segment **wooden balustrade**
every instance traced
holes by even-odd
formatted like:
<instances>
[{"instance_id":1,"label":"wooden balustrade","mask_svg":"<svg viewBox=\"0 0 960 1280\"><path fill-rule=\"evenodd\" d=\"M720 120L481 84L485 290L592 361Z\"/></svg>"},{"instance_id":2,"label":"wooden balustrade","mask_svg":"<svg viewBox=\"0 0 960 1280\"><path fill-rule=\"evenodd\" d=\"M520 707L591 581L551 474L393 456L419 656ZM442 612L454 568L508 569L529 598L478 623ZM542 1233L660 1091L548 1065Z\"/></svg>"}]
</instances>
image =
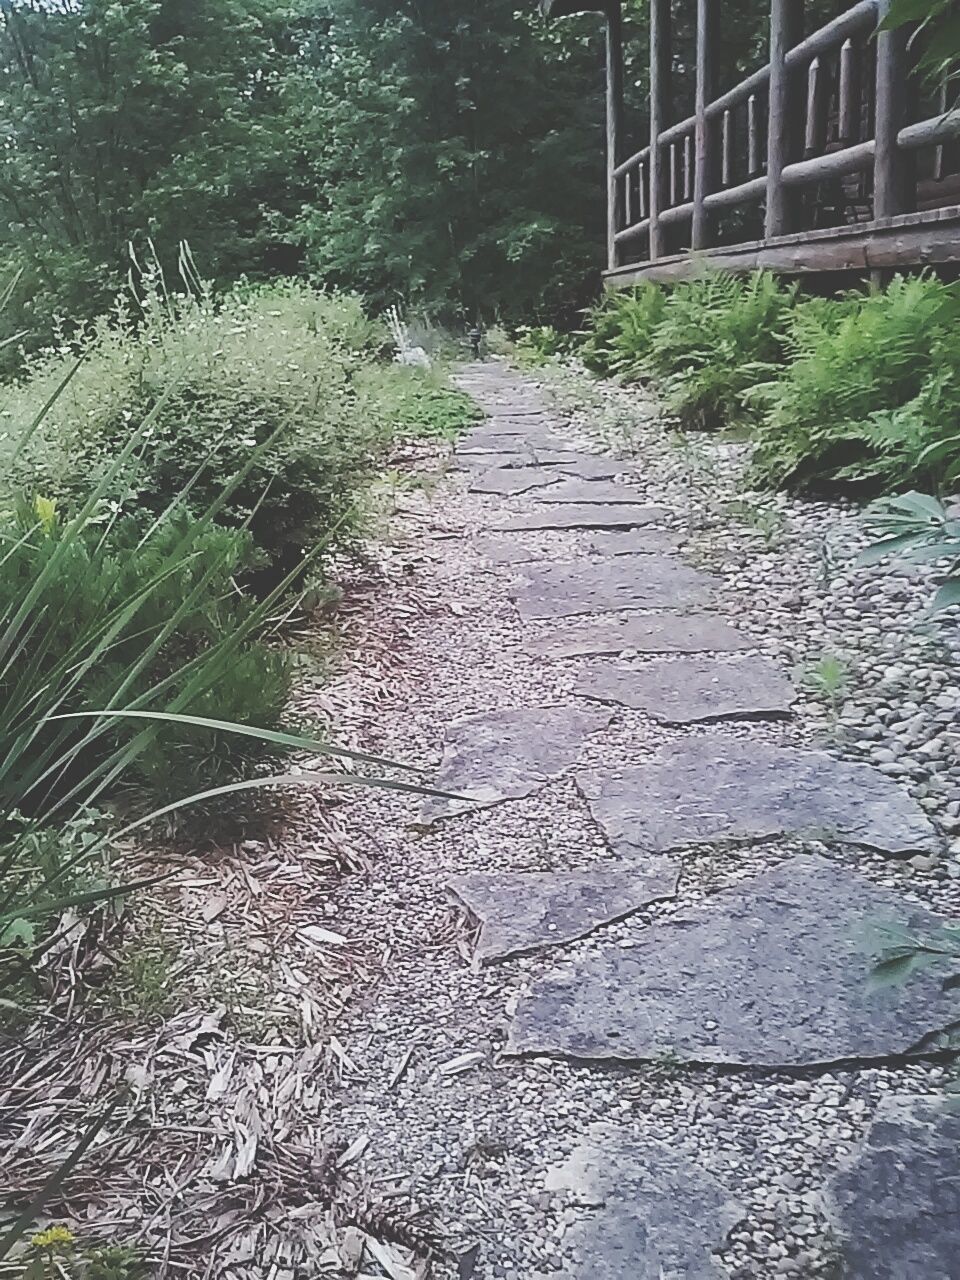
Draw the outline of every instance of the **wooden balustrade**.
<instances>
[{"instance_id":1,"label":"wooden balustrade","mask_svg":"<svg viewBox=\"0 0 960 1280\"><path fill-rule=\"evenodd\" d=\"M896 220L912 211L912 156L919 148L935 147L934 171L943 178L945 146L960 138L960 111L948 113L945 88L939 115L917 121L909 120L907 33L876 29L890 0L861 0L816 31L803 35L803 0L771 0L770 60L733 87L717 94L715 67L720 0L696 0L696 64L694 113L671 124L673 62L670 0L650 0L650 89L649 142L622 161L616 97L622 97L619 0L542 0L547 9L564 2L566 12L601 6L608 19L608 71L614 71L613 98L608 95L609 215L610 264L614 274L629 254L637 267L716 247L717 216L736 207L764 203L764 244L804 234L802 192L815 184L855 179L856 188L872 206L873 222Z\"/></svg>"}]
</instances>

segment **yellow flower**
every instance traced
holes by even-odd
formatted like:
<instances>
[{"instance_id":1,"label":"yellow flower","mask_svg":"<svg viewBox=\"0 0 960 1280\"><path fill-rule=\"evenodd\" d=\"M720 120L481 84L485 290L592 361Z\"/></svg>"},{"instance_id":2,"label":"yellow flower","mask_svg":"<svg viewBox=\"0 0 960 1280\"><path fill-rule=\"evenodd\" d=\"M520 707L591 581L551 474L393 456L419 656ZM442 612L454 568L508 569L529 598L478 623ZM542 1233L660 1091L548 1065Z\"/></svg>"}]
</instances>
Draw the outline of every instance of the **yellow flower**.
<instances>
[{"instance_id":1,"label":"yellow flower","mask_svg":"<svg viewBox=\"0 0 960 1280\"><path fill-rule=\"evenodd\" d=\"M60 1225L54 1225L32 1237L31 1244L34 1248L55 1250L59 1247L71 1247L75 1241L75 1237L68 1227Z\"/></svg>"}]
</instances>

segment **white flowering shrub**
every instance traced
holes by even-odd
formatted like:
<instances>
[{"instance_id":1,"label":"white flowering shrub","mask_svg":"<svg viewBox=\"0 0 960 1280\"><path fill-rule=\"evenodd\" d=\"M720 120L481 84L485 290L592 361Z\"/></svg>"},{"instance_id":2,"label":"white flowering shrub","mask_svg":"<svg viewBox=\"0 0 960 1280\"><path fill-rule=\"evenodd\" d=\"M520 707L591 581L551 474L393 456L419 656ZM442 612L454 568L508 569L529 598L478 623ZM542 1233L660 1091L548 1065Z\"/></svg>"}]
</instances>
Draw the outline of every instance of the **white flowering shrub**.
<instances>
[{"instance_id":1,"label":"white flowering shrub","mask_svg":"<svg viewBox=\"0 0 960 1280\"><path fill-rule=\"evenodd\" d=\"M134 428L148 419L142 444L111 485L104 513L161 515L174 500L189 511L207 511L220 501L216 521L231 527L245 526L276 576L288 572L318 540L340 546L358 529L357 494L388 439L390 426L380 400L357 374L371 365L381 337L354 296L324 295L297 283L243 288L218 299L199 286L189 296L170 300L158 282L147 288L134 317L126 304L95 326L79 351L65 344L32 360L20 385L3 398L6 431L0 449L1 472L11 498L40 495L57 500L62 510L76 509L106 474ZM69 380L26 447L11 456L23 423L34 419L65 379Z\"/></svg>"}]
</instances>

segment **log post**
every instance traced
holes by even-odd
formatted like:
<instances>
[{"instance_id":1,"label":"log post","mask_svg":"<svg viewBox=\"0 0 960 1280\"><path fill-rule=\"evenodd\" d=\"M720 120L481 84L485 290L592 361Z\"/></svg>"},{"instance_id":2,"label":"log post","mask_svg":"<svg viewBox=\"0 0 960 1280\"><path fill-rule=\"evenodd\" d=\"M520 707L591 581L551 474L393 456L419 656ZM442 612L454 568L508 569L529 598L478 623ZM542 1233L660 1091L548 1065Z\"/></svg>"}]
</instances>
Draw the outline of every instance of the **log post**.
<instances>
[{"instance_id":1,"label":"log post","mask_svg":"<svg viewBox=\"0 0 960 1280\"><path fill-rule=\"evenodd\" d=\"M663 256L664 246L663 232L659 220L660 210L666 206L666 190L667 166L663 165L658 140L659 134L665 129L670 107L670 86L672 66L672 50L670 0L650 0L650 178L649 201L649 256L652 261Z\"/></svg>"},{"instance_id":2,"label":"log post","mask_svg":"<svg viewBox=\"0 0 960 1280\"><path fill-rule=\"evenodd\" d=\"M860 141L861 131L861 103L860 50L849 37L841 48L840 63L838 139L843 146L848 146Z\"/></svg>"},{"instance_id":3,"label":"log post","mask_svg":"<svg viewBox=\"0 0 960 1280\"><path fill-rule=\"evenodd\" d=\"M608 269L613 270L619 265L619 252L615 236L624 227L624 182L614 174L622 154L623 118L623 83L624 67L621 0L605 0L604 9L606 21L606 128Z\"/></svg>"},{"instance_id":4,"label":"log post","mask_svg":"<svg viewBox=\"0 0 960 1280\"><path fill-rule=\"evenodd\" d=\"M691 244L694 250L705 248L709 243L709 218L704 199L713 190L714 180L710 142L711 127L706 117L706 107L715 94L714 70L714 54L716 46L715 29L719 0L697 0L695 113L696 119L692 230Z\"/></svg>"},{"instance_id":5,"label":"log post","mask_svg":"<svg viewBox=\"0 0 960 1280\"><path fill-rule=\"evenodd\" d=\"M897 135L906 122L908 96L907 33L904 26L893 30L880 30L877 35L875 109L874 217L878 219L891 217L909 211L907 193L909 161L897 144ZM878 16L881 22L891 8L891 0L879 0Z\"/></svg>"},{"instance_id":6,"label":"log post","mask_svg":"<svg viewBox=\"0 0 960 1280\"><path fill-rule=\"evenodd\" d=\"M796 133L796 119L791 115L796 109L795 94L791 92L794 80L786 66L786 52L803 37L803 0L772 0L770 31L770 64L767 155L767 180L765 230L766 239L781 235L790 230L790 212L791 198L782 181L782 170L793 158L793 143Z\"/></svg>"}]
</instances>

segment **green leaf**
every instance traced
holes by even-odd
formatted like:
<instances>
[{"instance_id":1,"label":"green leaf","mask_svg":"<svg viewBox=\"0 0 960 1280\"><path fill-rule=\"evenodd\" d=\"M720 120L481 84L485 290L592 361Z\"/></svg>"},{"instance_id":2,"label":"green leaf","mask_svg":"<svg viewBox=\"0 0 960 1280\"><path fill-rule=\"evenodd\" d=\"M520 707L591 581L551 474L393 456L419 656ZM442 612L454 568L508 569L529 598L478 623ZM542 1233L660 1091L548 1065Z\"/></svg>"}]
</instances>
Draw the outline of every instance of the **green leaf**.
<instances>
[{"instance_id":1,"label":"green leaf","mask_svg":"<svg viewBox=\"0 0 960 1280\"><path fill-rule=\"evenodd\" d=\"M949 580L942 585L936 594L931 606L931 612L935 613L940 612L952 606L960 605L960 578Z\"/></svg>"},{"instance_id":2,"label":"green leaf","mask_svg":"<svg viewBox=\"0 0 960 1280\"><path fill-rule=\"evenodd\" d=\"M22 946L28 948L34 947L36 937L35 928L29 921L21 916L13 919L9 924L4 925L2 916L0 916L0 948Z\"/></svg>"},{"instance_id":3,"label":"green leaf","mask_svg":"<svg viewBox=\"0 0 960 1280\"><path fill-rule=\"evenodd\" d=\"M313 753L345 758L371 764L413 772L423 772L422 767L394 762L388 759L333 746L313 738L210 718L169 712L156 712L125 709L70 713L49 717L53 720L114 718L147 720L186 725L256 738L261 741L309 751Z\"/></svg>"}]
</instances>

